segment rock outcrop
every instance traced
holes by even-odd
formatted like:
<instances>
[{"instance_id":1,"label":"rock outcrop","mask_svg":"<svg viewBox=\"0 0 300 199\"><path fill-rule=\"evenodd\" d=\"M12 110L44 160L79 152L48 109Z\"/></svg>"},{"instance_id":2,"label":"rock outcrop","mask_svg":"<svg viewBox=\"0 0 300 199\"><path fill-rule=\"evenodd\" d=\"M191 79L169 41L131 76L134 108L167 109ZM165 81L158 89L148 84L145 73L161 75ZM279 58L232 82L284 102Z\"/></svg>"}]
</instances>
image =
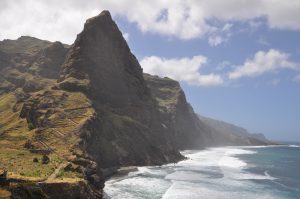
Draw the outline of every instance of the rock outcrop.
<instances>
[{"instance_id":1,"label":"rock outcrop","mask_svg":"<svg viewBox=\"0 0 300 199\"><path fill-rule=\"evenodd\" d=\"M87 125L82 134L84 138L82 146L98 163L102 167L109 167L123 165L137 165L162 164L167 162L179 160L181 157L177 150L168 142L167 135L167 131L161 126L156 104L151 95L144 81L141 68L137 60L130 50L126 42L117 26L112 19L109 12L105 11L93 18L87 20L84 26L84 30L79 34L75 42L72 46L65 62L62 68L61 76L59 82L62 89L74 91L83 91L91 101L96 113ZM87 82L84 87L80 82Z\"/></svg>"},{"instance_id":2,"label":"rock outcrop","mask_svg":"<svg viewBox=\"0 0 300 199\"><path fill-rule=\"evenodd\" d=\"M187 149L196 149L203 148L210 145L212 142L212 133L210 128L200 120L194 112L193 109L187 101L184 93L178 82L167 77L161 78L157 76L153 76L148 74L144 74L144 77L148 85L155 100L157 101L160 112L162 119L162 124L170 133L169 138L177 148L182 150Z\"/></svg>"},{"instance_id":3,"label":"rock outcrop","mask_svg":"<svg viewBox=\"0 0 300 199\"><path fill-rule=\"evenodd\" d=\"M162 123L166 128L171 129L169 139L173 141L173 145L181 149L192 149L211 146L254 145L263 145L274 144L269 141L263 136L259 134L252 134L243 128L227 123L200 116L195 113L190 105L186 100L185 95L178 82L167 77L161 78L157 76L153 76L148 74L144 74L144 77L154 97L158 104L160 112L162 116Z\"/></svg>"}]
</instances>

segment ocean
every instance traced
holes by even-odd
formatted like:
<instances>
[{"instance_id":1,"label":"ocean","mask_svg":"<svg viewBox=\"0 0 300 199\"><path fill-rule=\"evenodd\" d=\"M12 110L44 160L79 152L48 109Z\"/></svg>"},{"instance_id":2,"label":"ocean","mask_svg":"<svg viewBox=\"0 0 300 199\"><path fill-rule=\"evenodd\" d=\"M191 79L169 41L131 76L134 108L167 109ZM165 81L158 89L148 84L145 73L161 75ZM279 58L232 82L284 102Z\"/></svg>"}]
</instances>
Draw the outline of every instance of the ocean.
<instances>
[{"instance_id":1,"label":"ocean","mask_svg":"<svg viewBox=\"0 0 300 199\"><path fill-rule=\"evenodd\" d=\"M300 145L286 145L284 146L250 147L233 147L211 148L199 151L184 151L182 152L188 159L175 164L170 164L162 166L146 167L139 167L137 171L129 173L127 176L109 179L106 183L104 191L111 199L215 199L300 199Z\"/></svg>"}]
</instances>

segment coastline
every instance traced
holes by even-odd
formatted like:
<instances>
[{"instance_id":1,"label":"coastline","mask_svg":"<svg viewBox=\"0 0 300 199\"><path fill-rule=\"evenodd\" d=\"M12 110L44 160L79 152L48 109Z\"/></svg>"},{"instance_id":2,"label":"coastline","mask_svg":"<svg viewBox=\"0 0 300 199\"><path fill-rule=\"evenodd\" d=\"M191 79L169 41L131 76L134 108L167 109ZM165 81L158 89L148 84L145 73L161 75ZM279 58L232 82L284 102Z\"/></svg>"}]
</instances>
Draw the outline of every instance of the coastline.
<instances>
[{"instance_id":1,"label":"coastline","mask_svg":"<svg viewBox=\"0 0 300 199\"><path fill-rule=\"evenodd\" d=\"M262 168L257 171L252 169L257 166L260 167L265 165L256 165L251 162L265 153L260 151L267 151L291 149L296 146L284 145L270 145L268 146L239 146L217 147L207 148L203 150L186 150L181 152L187 159L174 164L168 164L158 167L137 167L133 170L129 169L125 169L126 172L120 172L120 175L115 175L107 181L104 188L106 199L114 198L153 199L175 199L186 196L185 198L195 198L198 194L203 194L204 198L224 197L235 198L249 198L254 197L255 193L248 187L258 187L254 190L264 190L263 186L268 186L279 179L270 168ZM285 194L276 188L273 193L270 191L263 194L266 198L270 197L276 199ZM240 190L240 192L236 192L233 190Z\"/></svg>"}]
</instances>

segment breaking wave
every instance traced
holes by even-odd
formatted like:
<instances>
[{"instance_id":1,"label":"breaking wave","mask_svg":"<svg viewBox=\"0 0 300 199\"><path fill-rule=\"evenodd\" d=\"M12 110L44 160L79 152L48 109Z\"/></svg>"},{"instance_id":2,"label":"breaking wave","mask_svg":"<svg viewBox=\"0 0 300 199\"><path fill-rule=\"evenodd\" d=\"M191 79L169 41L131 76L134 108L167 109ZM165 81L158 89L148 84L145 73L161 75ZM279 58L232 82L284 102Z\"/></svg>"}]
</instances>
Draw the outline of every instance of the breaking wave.
<instances>
[{"instance_id":1,"label":"breaking wave","mask_svg":"<svg viewBox=\"0 0 300 199\"><path fill-rule=\"evenodd\" d=\"M110 180L106 183L105 192L113 199L123 199L127 198L136 199L191 199L197 199L201 198L208 199L222 198L227 199L241 199L239 198L250 199L254 198L261 199L271 199L283 198L282 193L277 190L266 189L264 183L257 183L254 181L269 181L271 182L277 178L271 176L267 170L259 174L250 173L247 169L254 165L250 165L239 156L243 155L252 156L257 152L254 149L242 147L225 147L223 148L210 148L206 150L198 151L184 151L182 152L188 159L175 164L170 164L159 167L139 167L138 171L130 173L127 177L118 181Z\"/></svg>"}]
</instances>

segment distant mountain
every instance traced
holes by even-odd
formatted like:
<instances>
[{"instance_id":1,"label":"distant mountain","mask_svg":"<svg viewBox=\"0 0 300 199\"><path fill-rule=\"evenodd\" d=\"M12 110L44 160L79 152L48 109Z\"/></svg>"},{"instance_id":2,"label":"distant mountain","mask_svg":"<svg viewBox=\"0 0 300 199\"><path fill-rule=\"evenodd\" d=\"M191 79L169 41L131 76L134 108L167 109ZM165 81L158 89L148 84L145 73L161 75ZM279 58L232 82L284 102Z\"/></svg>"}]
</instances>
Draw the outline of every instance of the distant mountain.
<instances>
[{"instance_id":1,"label":"distant mountain","mask_svg":"<svg viewBox=\"0 0 300 199\"><path fill-rule=\"evenodd\" d=\"M199 119L202 121L211 128L214 135L214 140L216 145L263 145L274 144L274 143L266 139L264 135L262 134L256 134L250 133L245 129L229 123L222 121L202 116L198 114Z\"/></svg>"}]
</instances>

